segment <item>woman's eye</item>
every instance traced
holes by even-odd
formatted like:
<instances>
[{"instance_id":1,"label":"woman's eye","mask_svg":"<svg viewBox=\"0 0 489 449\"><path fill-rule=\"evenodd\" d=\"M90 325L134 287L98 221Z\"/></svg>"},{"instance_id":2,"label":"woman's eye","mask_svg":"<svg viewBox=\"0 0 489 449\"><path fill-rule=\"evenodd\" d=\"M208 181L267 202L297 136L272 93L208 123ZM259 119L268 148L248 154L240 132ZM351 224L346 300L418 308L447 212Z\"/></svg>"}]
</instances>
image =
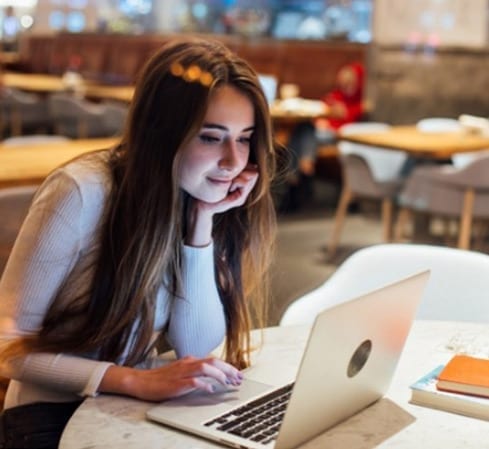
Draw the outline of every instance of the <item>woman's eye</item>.
<instances>
[{"instance_id":1,"label":"woman's eye","mask_svg":"<svg viewBox=\"0 0 489 449\"><path fill-rule=\"evenodd\" d=\"M238 139L238 143L239 141L240 143L249 145L251 141L251 137L242 137Z\"/></svg>"},{"instance_id":2,"label":"woman's eye","mask_svg":"<svg viewBox=\"0 0 489 449\"><path fill-rule=\"evenodd\" d=\"M200 135L199 138L203 143L215 143L220 141L220 138L214 136L208 135Z\"/></svg>"}]
</instances>

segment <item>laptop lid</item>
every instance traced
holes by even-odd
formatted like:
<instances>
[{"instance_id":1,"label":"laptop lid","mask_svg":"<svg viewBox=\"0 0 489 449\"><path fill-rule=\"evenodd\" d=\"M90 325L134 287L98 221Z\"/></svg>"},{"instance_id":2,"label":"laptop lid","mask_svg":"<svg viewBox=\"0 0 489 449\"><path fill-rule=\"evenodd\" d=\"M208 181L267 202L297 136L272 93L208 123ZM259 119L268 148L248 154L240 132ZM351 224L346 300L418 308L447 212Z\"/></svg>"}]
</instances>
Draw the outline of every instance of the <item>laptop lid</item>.
<instances>
[{"instance_id":1,"label":"laptop lid","mask_svg":"<svg viewBox=\"0 0 489 449\"><path fill-rule=\"evenodd\" d=\"M310 333L287 409L276 441L265 445L209 428L202 424L277 387L245 379L240 389L212 395L198 393L167 401L149 409L146 415L149 419L199 435L234 447L257 448L291 449L315 437L334 425L358 412L382 397L387 391L415 315L417 307L429 277L428 270L323 311L316 318Z\"/></svg>"}]
</instances>

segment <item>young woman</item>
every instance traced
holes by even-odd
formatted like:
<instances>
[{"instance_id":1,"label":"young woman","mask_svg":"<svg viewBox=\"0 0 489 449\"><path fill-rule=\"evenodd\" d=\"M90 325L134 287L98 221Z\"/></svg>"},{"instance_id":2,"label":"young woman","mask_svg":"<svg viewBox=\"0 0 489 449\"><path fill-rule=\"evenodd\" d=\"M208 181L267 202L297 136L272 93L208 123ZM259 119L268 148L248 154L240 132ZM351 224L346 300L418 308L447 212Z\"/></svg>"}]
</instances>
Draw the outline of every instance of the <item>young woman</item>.
<instances>
[{"instance_id":1,"label":"young woman","mask_svg":"<svg viewBox=\"0 0 489 449\"><path fill-rule=\"evenodd\" d=\"M147 62L137 86L123 137L118 147L83 156L54 171L42 185L34 200L0 282L0 328L2 339L0 374L10 378L2 421L6 447L56 447L64 426L83 397L103 392L126 395L145 400L159 401L195 390L213 391L212 382L239 385L242 379L241 369L249 363L250 346L249 332L253 325L262 326L268 289L266 275L270 260L275 227L275 217L269 187L276 166L268 107L256 75L247 63L216 42L188 39L169 43ZM177 360L164 366L153 356L157 336L162 333L176 352ZM208 355L226 336L223 360Z\"/></svg>"}]
</instances>

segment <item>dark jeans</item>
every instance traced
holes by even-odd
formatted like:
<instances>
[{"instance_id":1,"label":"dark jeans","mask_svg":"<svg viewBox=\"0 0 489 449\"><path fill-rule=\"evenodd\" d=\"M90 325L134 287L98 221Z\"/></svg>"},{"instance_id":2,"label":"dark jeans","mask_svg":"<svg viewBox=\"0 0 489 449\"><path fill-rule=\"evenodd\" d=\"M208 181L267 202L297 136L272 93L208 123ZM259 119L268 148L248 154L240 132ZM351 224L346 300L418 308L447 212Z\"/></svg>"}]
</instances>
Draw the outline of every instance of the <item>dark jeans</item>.
<instances>
[{"instance_id":1,"label":"dark jeans","mask_svg":"<svg viewBox=\"0 0 489 449\"><path fill-rule=\"evenodd\" d=\"M75 411L82 402L77 400L76 402L54 403L41 403L29 404L8 409L3 412L1 416L0 429L0 448L47 449L53 449L57 448L63 431L67 423Z\"/></svg>"}]
</instances>

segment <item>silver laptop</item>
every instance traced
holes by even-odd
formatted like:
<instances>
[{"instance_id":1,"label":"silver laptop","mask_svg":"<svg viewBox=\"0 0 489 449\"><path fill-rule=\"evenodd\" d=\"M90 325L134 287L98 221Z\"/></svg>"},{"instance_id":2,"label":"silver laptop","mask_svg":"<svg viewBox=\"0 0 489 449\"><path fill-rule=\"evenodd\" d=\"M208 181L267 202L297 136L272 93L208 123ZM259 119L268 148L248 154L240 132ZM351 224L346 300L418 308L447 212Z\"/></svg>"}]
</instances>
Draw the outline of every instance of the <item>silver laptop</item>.
<instances>
[{"instance_id":1,"label":"silver laptop","mask_svg":"<svg viewBox=\"0 0 489 449\"><path fill-rule=\"evenodd\" d=\"M294 448L320 434L329 428L358 412L382 397L388 388L415 315L417 307L429 277L429 271L425 271L344 303L325 310L318 315L311 330L295 382L281 387L273 386L245 379L239 389L233 389L212 394L199 392L163 402L147 411L148 419L204 437L232 447L254 449L263 448L286 449Z\"/></svg>"}]
</instances>

